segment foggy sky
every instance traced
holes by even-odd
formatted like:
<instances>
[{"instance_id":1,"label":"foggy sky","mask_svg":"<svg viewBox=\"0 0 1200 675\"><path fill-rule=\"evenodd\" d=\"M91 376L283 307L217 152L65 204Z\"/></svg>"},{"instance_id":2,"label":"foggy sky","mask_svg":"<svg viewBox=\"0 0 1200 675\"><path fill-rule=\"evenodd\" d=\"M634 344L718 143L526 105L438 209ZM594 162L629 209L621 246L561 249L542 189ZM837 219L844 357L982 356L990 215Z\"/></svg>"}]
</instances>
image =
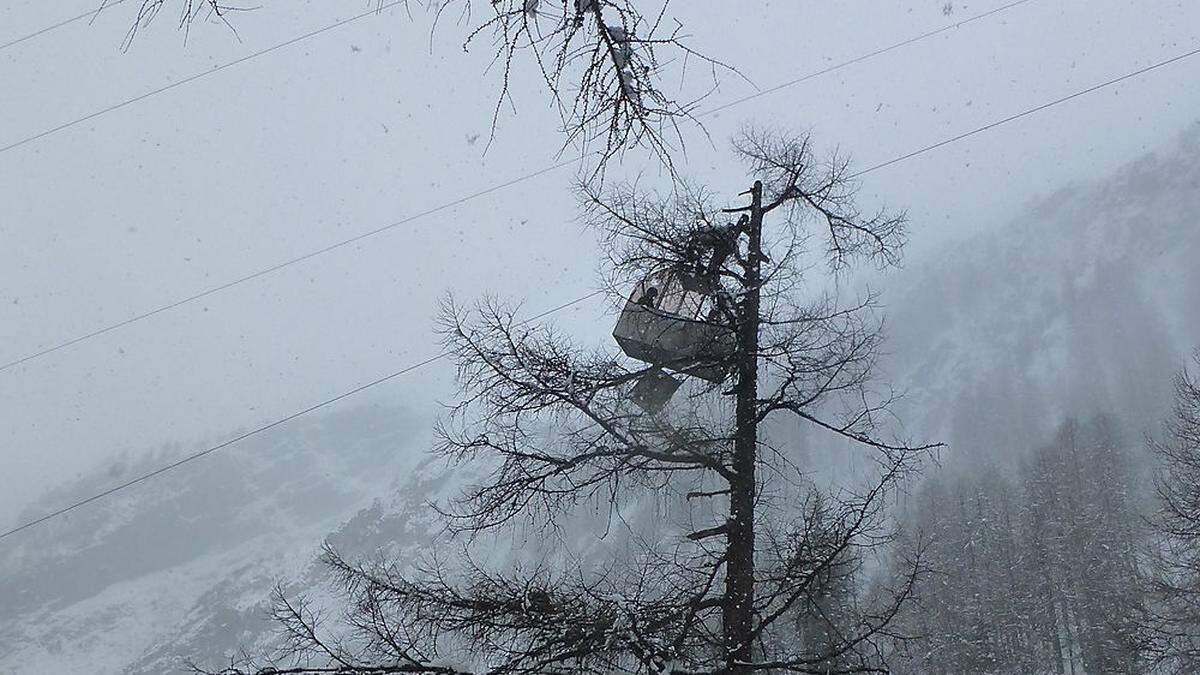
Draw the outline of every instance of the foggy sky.
<instances>
[{"instance_id":1,"label":"foggy sky","mask_svg":"<svg viewBox=\"0 0 1200 675\"><path fill-rule=\"evenodd\" d=\"M0 155L0 363L553 163L560 146L557 119L526 62L514 83L516 116L505 107L494 144L483 155L498 83L488 75L486 43L467 55L459 49L464 27L444 23L430 45L429 22L393 9ZM0 373L0 526L42 491L116 457L169 441L195 444L269 421L436 353L431 321L436 300L448 290L467 298L486 292L522 300L532 314L596 289L590 235L575 221L570 169L563 169ZM819 142L843 147L864 167L1194 47L1200 40L1200 7L1191 2L1033 1L1025 6L706 118L715 147L696 128L688 131L684 171L734 195L746 182L727 151L727 137L746 121L812 130ZM908 265L936 264L929 254L958 236L996 225L1030 199L1067 183L1101 176L1200 118L1199 61L1186 61L864 178L866 201L908 208L914 226ZM87 24L80 22L0 53L0 146L363 10L370 2L266 2L261 10L232 16L238 34L216 25L195 26L185 44L168 11L123 54L120 47L135 0ZM941 0L826 3L676 3L672 6L701 50L732 63L763 88L1002 4L958 1L946 17ZM89 8L97 0L15 1L0 6L0 44ZM425 408L448 391L448 364L440 363L363 395ZM595 340L603 340L611 327L595 301L561 317ZM703 109L752 92L751 85L727 73ZM634 153L611 176L657 171Z\"/></svg>"}]
</instances>

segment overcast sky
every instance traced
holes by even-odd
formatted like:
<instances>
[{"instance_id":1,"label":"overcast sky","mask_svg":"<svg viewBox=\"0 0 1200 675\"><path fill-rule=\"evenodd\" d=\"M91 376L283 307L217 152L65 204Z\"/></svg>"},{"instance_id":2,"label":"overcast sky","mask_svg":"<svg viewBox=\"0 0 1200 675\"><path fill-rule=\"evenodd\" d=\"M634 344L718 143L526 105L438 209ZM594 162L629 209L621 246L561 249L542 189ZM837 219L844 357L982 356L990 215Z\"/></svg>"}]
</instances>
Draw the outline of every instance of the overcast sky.
<instances>
[{"instance_id":1,"label":"overcast sky","mask_svg":"<svg viewBox=\"0 0 1200 675\"><path fill-rule=\"evenodd\" d=\"M553 111L525 62L514 84L516 116L506 109L492 147L483 155L497 88L484 49L462 53L463 28L445 23L431 41L427 19L392 9L0 154L0 363L552 164L561 143ZM172 441L193 445L267 422L436 353L431 323L435 301L449 289L467 298L486 291L521 300L532 314L596 289L592 237L575 221L570 169L561 169L0 373L0 526L7 526L40 492L117 456ZM868 166L1200 45L1200 3L1183 1L1034 0L1010 11L706 118L714 145L690 128L684 170L733 195L745 182L728 157L726 138L746 121L811 130L826 147L840 146ZM1168 139L1200 115L1199 59L1182 63L865 177L866 200L908 208L913 224L910 265L937 264L929 254L950 239L996 225L1026 201L1069 182L1095 178ZM169 11L124 53L120 48L135 0L88 23L79 22L0 52L0 146L362 11L375 1L265 2L260 10L232 16L238 34L216 25L195 26L185 45ZM738 66L762 89L1005 3L956 1L947 15L942 0L818 2L674 2L671 7L701 50ZM11 0L0 6L0 44L90 8L98 0ZM447 391L448 364L439 363L360 397L426 407ZM601 341L610 327L594 302L565 313L563 319ZM726 74L703 109L753 92L751 84ZM655 169L632 154L613 176Z\"/></svg>"}]
</instances>

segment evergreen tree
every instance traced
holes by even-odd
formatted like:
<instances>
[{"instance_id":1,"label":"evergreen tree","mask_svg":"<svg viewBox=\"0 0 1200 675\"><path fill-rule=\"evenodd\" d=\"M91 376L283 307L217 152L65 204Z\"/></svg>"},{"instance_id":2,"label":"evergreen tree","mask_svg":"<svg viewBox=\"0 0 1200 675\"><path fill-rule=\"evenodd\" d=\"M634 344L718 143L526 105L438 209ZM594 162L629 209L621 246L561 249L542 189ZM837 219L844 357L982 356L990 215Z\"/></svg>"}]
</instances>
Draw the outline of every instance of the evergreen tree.
<instances>
[{"instance_id":1,"label":"evergreen tree","mask_svg":"<svg viewBox=\"0 0 1200 675\"><path fill-rule=\"evenodd\" d=\"M1156 538L1148 579L1153 602L1143 618L1142 626L1149 650L1155 662L1171 673L1200 673L1200 383L1185 370L1177 377L1174 415L1166 425L1164 440L1151 443L1162 464L1156 487L1160 505L1154 524ZM1194 358L1200 366L1200 351Z\"/></svg>"},{"instance_id":2,"label":"evergreen tree","mask_svg":"<svg viewBox=\"0 0 1200 675\"><path fill-rule=\"evenodd\" d=\"M1133 470L1110 420L1101 416L1085 426L1070 419L1060 426L1052 442L1033 451L1015 481L993 468L961 473L956 480L926 486L905 530L929 537L925 560L932 573L915 588L915 603L902 619L903 630L922 636L905 650L903 673L1069 673L1073 675L1140 672L1142 665L1136 626L1141 603L1136 554L1138 516L1132 502Z\"/></svg>"}]
</instances>

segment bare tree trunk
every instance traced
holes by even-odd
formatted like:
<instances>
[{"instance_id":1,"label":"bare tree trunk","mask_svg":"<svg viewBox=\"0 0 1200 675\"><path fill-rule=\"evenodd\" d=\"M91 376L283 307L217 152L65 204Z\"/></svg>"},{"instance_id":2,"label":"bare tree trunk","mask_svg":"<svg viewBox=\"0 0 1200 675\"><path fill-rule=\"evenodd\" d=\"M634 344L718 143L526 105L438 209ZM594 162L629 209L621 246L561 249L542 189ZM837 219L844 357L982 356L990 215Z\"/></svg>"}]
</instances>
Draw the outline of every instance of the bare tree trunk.
<instances>
[{"instance_id":1,"label":"bare tree trunk","mask_svg":"<svg viewBox=\"0 0 1200 675\"><path fill-rule=\"evenodd\" d=\"M934 444L916 446L878 441L874 418L888 411L892 398L875 394L869 384L880 339L870 295L847 307L831 296L803 302L791 293L804 259L805 216L828 228L829 261L836 271L858 258L894 263L903 240L904 217L881 213L862 219L843 162L834 156L825 167L813 158L809 141L747 131L734 146L757 179L735 208L720 209L707 190L683 183L665 196L646 195L630 185L601 192L582 185L587 217L600 230L610 281L642 280L640 300L648 296L645 280L670 277L677 290L705 298L674 313L659 305L653 315L690 341L674 371L720 367L718 384L695 386L670 419L638 411L631 389L663 366L637 349L627 355L643 364L632 367L607 351L586 349L548 327L528 327L504 304L486 299L467 311L447 300L438 328L456 365L460 394L436 429L436 451L454 462L494 459L484 481L469 486L443 513L454 534L500 533L526 519L555 528L591 500L607 501L608 515L618 517L626 495L665 494L682 507L694 497L730 496L725 521L679 537L629 526L630 553L603 569L558 570L558 556L532 570L489 571L465 554L458 563L431 562L410 572L408 564L348 562L330 548L327 558L346 596L349 644L361 645L359 654L320 634L312 612L282 596L276 609L297 665L288 673L404 672L416 675L467 675L433 660L440 654L463 654L498 675L622 671L751 674L779 672L886 673L885 655L899 635L889 629L924 572L918 551L894 589L883 589L864 610L852 607L862 554L890 541L883 500ZM776 483L795 463L779 445L760 458L757 427L773 413L788 414L879 454L881 468L867 493L844 497L803 481ZM764 252L763 222L779 208L781 239ZM827 419L820 402L833 399L846 407ZM774 504L793 495L804 499L774 514ZM805 622L815 623L821 631L804 635ZM708 507L686 516L713 516ZM581 559L565 550L562 563Z\"/></svg>"},{"instance_id":2,"label":"bare tree trunk","mask_svg":"<svg viewBox=\"0 0 1200 675\"><path fill-rule=\"evenodd\" d=\"M754 603L754 553L755 547L754 514L758 411L757 384L760 317L763 207L762 202L762 183L757 180L750 191L752 199L750 210L748 255L745 265L745 293L739 310L736 409L733 468L734 476L730 482L730 517L728 523L726 585L723 624L727 669L731 674L748 670L738 665L752 661L752 646Z\"/></svg>"}]
</instances>

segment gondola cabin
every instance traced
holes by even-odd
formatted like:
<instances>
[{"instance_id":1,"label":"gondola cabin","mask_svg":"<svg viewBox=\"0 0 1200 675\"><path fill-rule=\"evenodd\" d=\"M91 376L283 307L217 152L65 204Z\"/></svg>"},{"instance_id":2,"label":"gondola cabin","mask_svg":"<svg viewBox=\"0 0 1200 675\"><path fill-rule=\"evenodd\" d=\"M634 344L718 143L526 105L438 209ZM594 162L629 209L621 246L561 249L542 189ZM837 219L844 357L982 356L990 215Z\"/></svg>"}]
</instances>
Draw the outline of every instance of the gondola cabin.
<instances>
[{"instance_id":1,"label":"gondola cabin","mask_svg":"<svg viewBox=\"0 0 1200 675\"><path fill-rule=\"evenodd\" d=\"M719 315L715 293L708 292L705 282L690 273L670 268L651 275L637 284L622 311L613 334L625 354L634 359L717 383L723 381L729 372L726 365L736 346L735 335Z\"/></svg>"}]
</instances>

